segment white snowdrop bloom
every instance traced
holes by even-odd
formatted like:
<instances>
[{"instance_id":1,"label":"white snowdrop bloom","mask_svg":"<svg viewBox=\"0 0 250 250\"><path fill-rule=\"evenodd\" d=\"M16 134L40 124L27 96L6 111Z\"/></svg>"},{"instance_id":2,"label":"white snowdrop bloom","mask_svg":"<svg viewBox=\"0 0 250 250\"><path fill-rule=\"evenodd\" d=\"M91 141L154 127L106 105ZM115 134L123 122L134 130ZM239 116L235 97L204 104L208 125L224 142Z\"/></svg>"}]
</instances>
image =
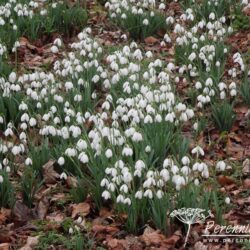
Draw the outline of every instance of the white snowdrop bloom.
<instances>
[{"instance_id":1,"label":"white snowdrop bloom","mask_svg":"<svg viewBox=\"0 0 250 250\"><path fill-rule=\"evenodd\" d=\"M162 199L164 195L164 194L162 190L158 190L156 193L156 195L158 199Z\"/></svg>"},{"instance_id":2,"label":"white snowdrop bloom","mask_svg":"<svg viewBox=\"0 0 250 250\"><path fill-rule=\"evenodd\" d=\"M201 81L200 83L199 81L195 83L195 87L197 90L202 88L202 86Z\"/></svg>"},{"instance_id":3,"label":"white snowdrop bloom","mask_svg":"<svg viewBox=\"0 0 250 250\"><path fill-rule=\"evenodd\" d=\"M76 221L77 224L81 224L83 221L82 217L80 216L79 216Z\"/></svg>"},{"instance_id":4,"label":"white snowdrop bloom","mask_svg":"<svg viewBox=\"0 0 250 250\"><path fill-rule=\"evenodd\" d=\"M14 133L13 132L11 128L7 128L4 132L4 134L6 137L9 136L13 136Z\"/></svg>"},{"instance_id":5,"label":"white snowdrop bloom","mask_svg":"<svg viewBox=\"0 0 250 250\"><path fill-rule=\"evenodd\" d=\"M227 197L226 196L225 201L226 204L230 204L230 202L231 202L229 197Z\"/></svg>"},{"instance_id":6,"label":"white snowdrop bloom","mask_svg":"<svg viewBox=\"0 0 250 250\"><path fill-rule=\"evenodd\" d=\"M14 83L16 81L17 77L15 72L10 72L12 73L8 76L10 77L8 78L11 83Z\"/></svg>"},{"instance_id":7,"label":"white snowdrop bloom","mask_svg":"<svg viewBox=\"0 0 250 250\"><path fill-rule=\"evenodd\" d=\"M8 173L10 173L11 170L9 166L6 166L5 171Z\"/></svg>"},{"instance_id":8,"label":"white snowdrop bloom","mask_svg":"<svg viewBox=\"0 0 250 250\"><path fill-rule=\"evenodd\" d=\"M63 180L67 180L67 175L64 171L62 174L61 172L60 179Z\"/></svg>"},{"instance_id":9,"label":"white snowdrop bloom","mask_svg":"<svg viewBox=\"0 0 250 250\"><path fill-rule=\"evenodd\" d=\"M62 40L60 38L56 38L53 43L55 46L61 47L62 45Z\"/></svg>"},{"instance_id":10,"label":"white snowdrop bloom","mask_svg":"<svg viewBox=\"0 0 250 250\"><path fill-rule=\"evenodd\" d=\"M237 93L236 89L231 89L230 94L232 96L236 96L237 94Z\"/></svg>"},{"instance_id":11,"label":"white snowdrop bloom","mask_svg":"<svg viewBox=\"0 0 250 250\"><path fill-rule=\"evenodd\" d=\"M192 60L196 59L196 55L195 52L193 52L189 55L188 59L191 61L194 61Z\"/></svg>"},{"instance_id":12,"label":"white snowdrop bloom","mask_svg":"<svg viewBox=\"0 0 250 250\"><path fill-rule=\"evenodd\" d=\"M144 192L143 196L145 197L149 197L147 198L151 199L153 198L153 192L149 189L148 189Z\"/></svg>"},{"instance_id":13,"label":"white snowdrop bloom","mask_svg":"<svg viewBox=\"0 0 250 250\"><path fill-rule=\"evenodd\" d=\"M148 144L145 149L146 154L147 153L151 152L151 148Z\"/></svg>"},{"instance_id":14,"label":"white snowdrop bloom","mask_svg":"<svg viewBox=\"0 0 250 250\"><path fill-rule=\"evenodd\" d=\"M199 127L198 122L196 122L193 124L193 128L196 132L197 131Z\"/></svg>"},{"instance_id":15,"label":"white snowdrop bloom","mask_svg":"<svg viewBox=\"0 0 250 250\"><path fill-rule=\"evenodd\" d=\"M200 146L196 146L196 147L192 149L191 153L194 154L200 155L204 156L204 151Z\"/></svg>"},{"instance_id":16,"label":"white snowdrop bloom","mask_svg":"<svg viewBox=\"0 0 250 250\"><path fill-rule=\"evenodd\" d=\"M184 156L181 160L182 164L185 165L189 165L190 163L190 159L186 156Z\"/></svg>"},{"instance_id":17,"label":"white snowdrop bloom","mask_svg":"<svg viewBox=\"0 0 250 250\"><path fill-rule=\"evenodd\" d=\"M109 191L114 192L115 191L115 187L114 183L109 183L108 187L107 187Z\"/></svg>"},{"instance_id":18,"label":"white snowdrop bloom","mask_svg":"<svg viewBox=\"0 0 250 250\"><path fill-rule=\"evenodd\" d=\"M200 183L198 179L197 178L194 180L194 184L197 186L199 186Z\"/></svg>"},{"instance_id":19,"label":"white snowdrop bloom","mask_svg":"<svg viewBox=\"0 0 250 250\"><path fill-rule=\"evenodd\" d=\"M149 24L149 23L148 19L144 19L143 21L143 25L148 26Z\"/></svg>"},{"instance_id":20,"label":"white snowdrop bloom","mask_svg":"<svg viewBox=\"0 0 250 250\"><path fill-rule=\"evenodd\" d=\"M4 122L4 120L3 116L0 115L0 124L3 124Z\"/></svg>"},{"instance_id":21,"label":"white snowdrop bloom","mask_svg":"<svg viewBox=\"0 0 250 250\"><path fill-rule=\"evenodd\" d=\"M58 47L54 45L51 47L51 52L54 53L58 53L59 51Z\"/></svg>"},{"instance_id":22,"label":"white snowdrop bloom","mask_svg":"<svg viewBox=\"0 0 250 250\"><path fill-rule=\"evenodd\" d=\"M117 196L116 201L118 203L124 203L124 199L125 199L123 195L121 195L121 194Z\"/></svg>"},{"instance_id":23,"label":"white snowdrop bloom","mask_svg":"<svg viewBox=\"0 0 250 250\"><path fill-rule=\"evenodd\" d=\"M105 178L103 179L102 180L100 184L101 187L106 187L104 186L108 187L109 183L109 181Z\"/></svg>"},{"instance_id":24,"label":"white snowdrop bloom","mask_svg":"<svg viewBox=\"0 0 250 250\"><path fill-rule=\"evenodd\" d=\"M132 137L132 140L135 142L139 142L143 140L142 135L141 133L137 132L135 132Z\"/></svg>"},{"instance_id":25,"label":"white snowdrop bloom","mask_svg":"<svg viewBox=\"0 0 250 250\"><path fill-rule=\"evenodd\" d=\"M172 16L170 16L166 18L166 23L169 24L173 24L175 20Z\"/></svg>"},{"instance_id":26,"label":"white snowdrop bloom","mask_svg":"<svg viewBox=\"0 0 250 250\"><path fill-rule=\"evenodd\" d=\"M77 153L75 149L73 148L68 148L65 150L65 154L70 157L75 157Z\"/></svg>"},{"instance_id":27,"label":"white snowdrop bloom","mask_svg":"<svg viewBox=\"0 0 250 250\"><path fill-rule=\"evenodd\" d=\"M135 198L138 199L142 199L143 195L143 192L141 191L137 191L135 194Z\"/></svg>"},{"instance_id":28,"label":"white snowdrop bloom","mask_svg":"<svg viewBox=\"0 0 250 250\"><path fill-rule=\"evenodd\" d=\"M77 147L79 150L83 150L87 149L87 144L85 140L80 139L77 143Z\"/></svg>"},{"instance_id":29,"label":"white snowdrop bloom","mask_svg":"<svg viewBox=\"0 0 250 250\"><path fill-rule=\"evenodd\" d=\"M71 226L69 229L69 234L73 234L74 232L73 228Z\"/></svg>"},{"instance_id":30,"label":"white snowdrop bloom","mask_svg":"<svg viewBox=\"0 0 250 250\"><path fill-rule=\"evenodd\" d=\"M111 198L111 194L106 190L104 192L103 190L102 197L106 200L107 200Z\"/></svg>"},{"instance_id":31,"label":"white snowdrop bloom","mask_svg":"<svg viewBox=\"0 0 250 250\"><path fill-rule=\"evenodd\" d=\"M128 193L128 186L125 184L124 184L120 187L120 191L126 193Z\"/></svg>"},{"instance_id":32,"label":"white snowdrop bloom","mask_svg":"<svg viewBox=\"0 0 250 250\"><path fill-rule=\"evenodd\" d=\"M37 122L35 118L31 118L29 121L29 125L32 127L36 126Z\"/></svg>"},{"instance_id":33,"label":"white snowdrop bloom","mask_svg":"<svg viewBox=\"0 0 250 250\"><path fill-rule=\"evenodd\" d=\"M32 159L30 158L26 158L25 163L26 167L27 166L34 164L32 163Z\"/></svg>"},{"instance_id":34,"label":"white snowdrop bloom","mask_svg":"<svg viewBox=\"0 0 250 250\"><path fill-rule=\"evenodd\" d=\"M105 156L108 158L110 158L114 155L113 154L111 149L107 149L105 152Z\"/></svg>"},{"instance_id":35,"label":"white snowdrop bloom","mask_svg":"<svg viewBox=\"0 0 250 250\"><path fill-rule=\"evenodd\" d=\"M133 150L129 147L124 147L122 151L122 155L125 156L132 156L133 154Z\"/></svg>"},{"instance_id":36,"label":"white snowdrop bloom","mask_svg":"<svg viewBox=\"0 0 250 250\"><path fill-rule=\"evenodd\" d=\"M166 169L162 169L160 173L160 175L163 179L166 183L170 178L170 175L168 170Z\"/></svg>"},{"instance_id":37,"label":"white snowdrop bloom","mask_svg":"<svg viewBox=\"0 0 250 250\"><path fill-rule=\"evenodd\" d=\"M0 184L3 183L4 180L2 175L0 175Z\"/></svg>"},{"instance_id":38,"label":"white snowdrop bloom","mask_svg":"<svg viewBox=\"0 0 250 250\"><path fill-rule=\"evenodd\" d=\"M81 152L78 157L78 158L81 162L85 164L86 163L88 163L89 159L86 153L85 152Z\"/></svg>"},{"instance_id":39,"label":"white snowdrop bloom","mask_svg":"<svg viewBox=\"0 0 250 250\"><path fill-rule=\"evenodd\" d=\"M128 205L129 207L131 205L131 201L130 198L125 198L123 203Z\"/></svg>"},{"instance_id":40,"label":"white snowdrop bloom","mask_svg":"<svg viewBox=\"0 0 250 250\"><path fill-rule=\"evenodd\" d=\"M58 158L57 163L61 166L65 164L65 159L63 157L59 157L59 160Z\"/></svg>"},{"instance_id":41,"label":"white snowdrop bloom","mask_svg":"<svg viewBox=\"0 0 250 250\"><path fill-rule=\"evenodd\" d=\"M212 11L209 15L209 19L214 20L215 20L215 13L213 12Z\"/></svg>"},{"instance_id":42,"label":"white snowdrop bloom","mask_svg":"<svg viewBox=\"0 0 250 250\"><path fill-rule=\"evenodd\" d=\"M226 163L223 161L218 161L216 165L216 169L220 171L225 171L226 167Z\"/></svg>"},{"instance_id":43,"label":"white snowdrop bloom","mask_svg":"<svg viewBox=\"0 0 250 250\"><path fill-rule=\"evenodd\" d=\"M72 87L74 87L72 82L66 82L65 85L66 91L68 91L72 89L74 88Z\"/></svg>"}]
</instances>

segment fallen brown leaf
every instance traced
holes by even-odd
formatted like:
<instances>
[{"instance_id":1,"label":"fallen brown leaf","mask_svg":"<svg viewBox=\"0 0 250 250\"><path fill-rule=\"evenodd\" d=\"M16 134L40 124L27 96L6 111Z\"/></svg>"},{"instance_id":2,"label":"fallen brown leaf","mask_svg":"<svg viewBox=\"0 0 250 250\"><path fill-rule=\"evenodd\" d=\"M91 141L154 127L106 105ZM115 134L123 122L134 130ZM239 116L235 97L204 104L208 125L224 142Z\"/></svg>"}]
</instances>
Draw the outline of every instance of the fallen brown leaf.
<instances>
[{"instance_id":1,"label":"fallen brown leaf","mask_svg":"<svg viewBox=\"0 0 250 250\"><path fill-rule=\"evenodd\" d=\"M1 244L0 245L0 250L9 250L10 246L10 244L8 243L3 243Z\"/></svg>"},{"instance_id":2,"label":"fallen brown leaf","mask_svg":"<svg viewBox=\"0 0 250 250\"><path fill-rule=\"evenodd\" d=\"M166 241L166 237L162 234L161 234L159 230L149 233L143 234L144 235L140 236L140 239L144 242L146 246L159 246L164 242Z\"/></svg>"},{"instance_id":3,"label":"fallen brown leaf","mask_svg":"<svg viewBox=\"0 0 250 250\"><path fill-rule=\"evenodd\" d=\"M246 175L250 173L250 160L249 159L245 159L243 163L243 170L242 168L243 174L245 174Z\"/></svg>"},{"instance_id":4,"label":"fallen brown leaf","mask_svg":"<svg viewBox=\"0 0 250 250\"><path fill-rule=\"evenodd\" d=\"M39 236L33 237L29 236L25 245L21 248L19 249L22 250L30 250L34 249L34 248L38 243Z\"/></svg>"},{"instance_id":5,"label":"fallen brown leaf","mask_svg":"<svg viewBox=\"0 0 250 250\"><path fill-rule=\"evenodd\" d=\"M39 201L37 209L38 217L40 219L44 219L47 213L49 205L49 202L47 198L45 196L43 199Z\"/></svg>"},{"instance_id":6,"label":"fallen brown leaf","mask_svg":"<svg viewBox=\"0 0 250 250\"><path fill-rule=\"evenodd\" d=\"M83 203L75 204L71 205L72 213L71 217L74 218L78 215L85 216L89 214L90 210L90 205L88 203L84 202Z\"/></svg>"},{"instance_id":7,"label":"fallen brown leaf","mask_svg":"<svg viewBox=\"0 0 250 250\"><path fill-rule=\"evenodd\" d=\"M92 232L96 233L96 234L100 233L113 234L118 232L121 230L117 227L113 226L95 225L92 228Z\"/></svg>"},{"instance_id":8,"label":"fallen brown leaf","mask_svg":"<svg viewBox=\"0 0 250 250\"><path fill-rule=\"evenodd\" d=\"M144 40L146 44L154 44L158 42L158 39L152 36L145 38Z\"/></svg>"},{"instance_id":9,"label":"fallen brown leaf","mask_svg":"<svg viewBox=\"0 0 250 250\"><path fill-rule=\"evenodd\" d=\"M53 212L55 213L52 213L46 216L46 220L47 220L55 222L60 223L65 219L65 215L63 213L57 212Z\"/></svg>"},{"instance_id":10,"label":"fallen brown leaf","mask_svg":"<svg viewBox=\"0 0 250 250\"><path fill-rule=\"evenodd\" d=\"M54 184L56 183L58 178L60 178L60 175L54 170L53 166L55 162L54 160L50 160L42 167L43 169L44 183L47 184Z\"/></svg>"},{"instance_id":11,"label":"fallen brown leaf","mask_svg":"<svg viewBox=\"0 0 250 250\"><path fill-rule=\"evenodd\" d=\"M30 209L24 204L20 201L17 201L14 206L12 210L13 221L17 224L24 224L30 220L35 218L36 216L33 214L31 209Z\"/></svg>"},{"instance_id":12,"label":"fallen brown leaf","mask_svg":"<svg viewBox=\"0 0 250 250\"><path fill-rule=\"evenodd\" d=\"M0 213L0 225L4 224L10 215L11 214L11 210L9 209L1 208Z\"/></svg>"},{"instance_id":13,"label":"fallen brown leaf","mask_svg":"<svg viewBox=\"0 0 250 250\"><path fill-rule=\"evenodd\" d=\"M222 186L230 185L235 183L235 181L231 178L228 176L220 175L219 177L218 175L217 181L218 179L218 183Z\"/></svg>"}]
</instances>

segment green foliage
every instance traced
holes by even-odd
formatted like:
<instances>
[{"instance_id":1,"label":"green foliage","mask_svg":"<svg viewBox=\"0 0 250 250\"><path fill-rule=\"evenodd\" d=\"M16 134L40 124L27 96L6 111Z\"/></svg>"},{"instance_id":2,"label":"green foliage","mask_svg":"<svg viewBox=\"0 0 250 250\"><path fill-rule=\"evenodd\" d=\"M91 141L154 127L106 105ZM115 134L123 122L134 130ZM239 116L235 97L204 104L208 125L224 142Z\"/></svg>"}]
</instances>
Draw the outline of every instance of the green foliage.
<instances>
[{"instance_id":1,"label":"green foliage","mask_svg":"<svg viewBox=\"0 0 250 250\"><path fill-rule=\"evenodd\" d=\"M164 121L164 122L155 123L149 124L142 124L142 129L146 139L146 145L151 145L151 151L152 159L151 164L153 163L157 165L161 165L166 155L169 150L174 137L174 128L173 124Z\"/></svg>"},{"instance_id":2,"label":"green foliage","mask_svg":"<svg viewBox=\"0 0 250 250\"><path fill-rule=\"evenodd\" d=\"M42 176L42 166L48 162L51 158L51 152L49 148L48 143L47 141L44 141L42 145L38 146L32 145L34 144L29 145L29 155L32 160L32 166L31 166L34 172L39 173L40 176Z\"/></svg>"},{"instance_id":3,"label":"green foliage","mask_svg":"<svg viewBox=\"0 0 250 250\"><path fill-rule=\"evenodd\" d=\"M234 29L234 30L238 30L247 29L250 27L250 18L248 16L244 15L244 14L241 9L241 8L237 7L234 9L232 25Z\"/></svg>"},{"instance_id":4,"label":"green foliage","mask_svg":"<svg viewBox=\"0 0 250 250\"><path fill-rule=\"evenodd\" d=\"M149 36L151 36L155 34L158 30L162 29L166 29L165 16L161 13L157 11L155 11L154 15L151 15L151 11L149 10L144 10L143 14L141 15L132 13L131 9L128 10L122 9L122 13L123 13L127 16L124 20L120 15L113 19L116 24L124 30L129 32L131 37L132 38L137 40L138 39L143 39ZM148 25L143 24L143 22L146 18L148 21Z\"/></svg>"},{"instance_id":5,"label":"green foliage","mask_svg":"<svg viewBox=\"0 0 250 250\"><path fill-rule=\"evenodd\" d=\"M54 32L59 32L64 34L68 36L71 36L84 27L87 21L87 11L83 7L78 4L74 6L69 7L66 1L56 3L56 7L53 7L53 4L47 4L45 7L47 14L41 15L40 11L40 7L34 11L33 17L19 16L12 10L11 16L18 29L14 31L12 24L6 23L0 30L0 35L4 44L8 47L9 51L20 36L25 36L32 40L36 40L45 34L50 34Z\"/></svg>"},{"instance_id":6,"label":"green foliage","mask_svg":"<svg viewBox=\"0 0 250 250\"><path fill-rule=\"evenodd\" d=\"M74 234L70 236L66 236L62 234L60 234L54 231L49 231L51 232L43 233L39 238L39 244L34 249L39 250L50 249L50 247L63 247L64 249L73 250L84 250L93 249L93 241L86 236L79 232L77 232Z\"/></svg>"},{"instance_id":7,"label":"green foliage","mask_svg":"<svg viewBox=\"0 0 250 250\"><path fill-rule=\"evenodd\" d=\"M84 180L85 179L78 179L77 184L77 186L76 187L72 187L72 189L70 191L71 196L73 201L75 202L73 203L78 203L82 202L86 199L88 194L88 190L89 188L87 184Z\"/></svg>"},{"instance_id":8,"label":"green foliage","mask_svg":"<svg viewBox=\"0 0 250 250\"><path fill-rule=\"evenodd\" d=\"M8 208L12 208L15 202L14 192L13 187L9 179L8 175L5 170L0 170L0 204L0 208L3 207Z\"/></svg>"},{"instance_id":9,"label":"green foliage","mask_svg":"<svg viewBox=\"0 0 250 250\"><path fill-rule=\"evenodd\" d=\"M248 78L247 73L246 73L244 78L241 83L240 88L240 92L243 99L246 104L250 107L250 83Z\"/></svg>"},{"instance_id":10,"label":"green foliage","mask_svg":"<svg viewBox=\"0 0 250 250\"><path fill-rule=\"evenodd\" d=\"M224 103L220 103L212 105L212 117L215 125L217 129L218 129L222 132L225 131L229 132L231 129L235 120L235 114L233 110L233 106L227 102L222 102Z\"/></svg>"},{"instance_id":11,"label":"green foliage","mask_svg":"<svg viewBox=\"0 0 250 250\"><path fill-rule=\"evenodd\" d=\"M21 190L24 204L25 203L30 209L33 205L35 195L40 187L42 183L38 181L38 174L30 167L26 167L21 180Z\"/></svg>"}]
</instances>

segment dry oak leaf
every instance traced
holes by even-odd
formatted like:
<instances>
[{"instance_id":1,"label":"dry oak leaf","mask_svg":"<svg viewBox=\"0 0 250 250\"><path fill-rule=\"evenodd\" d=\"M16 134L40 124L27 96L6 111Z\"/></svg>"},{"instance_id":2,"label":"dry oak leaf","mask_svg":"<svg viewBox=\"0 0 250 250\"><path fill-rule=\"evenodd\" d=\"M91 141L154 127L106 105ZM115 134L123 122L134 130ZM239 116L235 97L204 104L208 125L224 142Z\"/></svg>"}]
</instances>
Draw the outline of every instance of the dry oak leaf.
<instances>
[{"instance_id":1,"label":"dry oak leaf","mask_svg":"<svg viewBox=\"0 0 250 250\"><path fill-rule=\"evenodd\" d=\"M146 44L154 44L158 42L158 39L152 36L150 36L144 39L144 40Z\"/></svg>"},{"instance_id":2,"label":"dry oak leaf","mask_svg":"<svg viewBox=\"0 0 250 250\"><path fill-rule=\"evenodd\" d=\"M46 220L48 220L53 222L60 223L65 219L65 215L62 213L58 212L54 212L54 213L49 214L46 216Z\"/></svg>"},{"instance_id":3,"label":"dry oak leaf","mask_svg":"<svg viewBox=\"0 0 250 250\"><path fill-rule=\"evenodd\" d=\"M78 215L85 216L89 214L90 210L90 205L88 203L84 202L83 203L75 204L71 205L72 213L71 217L74 218Z\"/></svg>"},{"instance_id":4,"label":"dry oak leaf","mask_svg":"<svg viewBox=\"0 0 250 250\"><path fill-rule=\"evenodd\" d=\"M37 209L38 218L40 219L44 219L47 213L49 206L49 202L47 198L45 196L43 199L39 201Z\"/></svg>"},{"instance_id":5,"label":"dry oak leaf","mask_svg":"<svg viewBox=\"0 0 250 250\"><path fill-rule=\"evenodd\" d=\"M120 231L120 229L114 226L109 226L99 225L95 225L92 227L92 231L97 234L99 233L103 233L112 234L116 233Z\"/></svg>"},{"instance_id":6,"label":"dry oak leaf","mask_svg":"<svg viewBox=\"0 0 250 250\"><path fill-rule=\"evenodd\" d=\"M11 214L11 210L9 209L1 208L0 213L0 225L4 224L7 219L10 215Z\"/></svg>"},{"instance_id":7,"label":"dry oak leaf","mask_svg":"<svg viewBox=\"0 0 250 250\"><path fill-rule=\"evenodd\" d=\"M248 158L244 160L243 165L243 170L242 168L243 174L245 174L246 175L250 173L250 161Z\"/></svg>"},{"instance_id":8,"label":"dry oak leaf","mask_svg":"<svg viewBox=\"0 0 250 250\"><path fill-rule=\"evenodd\" d=\"M3 243L1 244L0 245L0 250L9 250L10 248L10 244L8 243Z\"/></svg>"},{"instance_id":9,"label":"dry oak leaf","mask_svg":"<svg viewBox=\"0 0 250 250\"><path fill-rule=\"evenodd\" d=\"M245 179L243 182L243 186L248 189L250 189L250 179Z\"/></svg>"},{"instance_id":10,"label":"dry oak leaf","mask_svg":"<svg viewBox=\"0 0 250 250\"><path fill-rule=\"evenodd\" d=\"M47 184L54 184L56 183L58 178L60 178L60 175L54 170L53 166L55 162L55 160L50 160L42 167L43 169L44 183Z\"/></svg>"},{"instance_id":11,"label":"dry oak leaf","mask_svg":"<svg viewBox=\"0 0 250 250\"><path fill-rule=\"evenodd\" d=\"M160 246L162 242L163 242L167 239L166 238L163 234L162 235L158 229L157 231L156 231L149 233L143 234L140 238L146 245L147 246L152 246L152 245L156 246Z\"/></svg>"},{"instance_id":12,"label":"dry oak leaf","mask_svg":"<svg viewBox=\"0 0 250 250\"><path fill-rule=\"evenodd\" d=\"M21 248L19 249L22 250L30 250L34 249L34 248L38 243L39 241L38 240L39 236L37 236L33 237L29 236L25 245Z\"/></svg>"},{"instance_id":13,"label":"dry oak leaf","mask_svg":"<svg viewBox=\"0 0 250 250\"><path fill-rule=\"evenodd\" d=\"M125 240L121 239L121 240L113 238L114 239L108 240L107 244L108 248L108 249L123 250L127 249L126 248L125 244Z\"/></svg>"},{"instance_id":14,"label":"dry oak leaf","mask_svg":"<svg viewBox=\"0 0 250 250\"><path fill-rule=\"evenodd\" d=\"M235 182L233 179L228 176L220 175L217 179L220 185L223 186L234 184Z\"/></svg>"},{"instance_id":15,"label":"dry oak leaf","mask_svg":"<svg viewBox=\"0 0 250 250\"><path fill-rule=\"evenodd\" d=\"M246 205L250 205L250 197L246 197L248 198L242 198L237 200L237 204L241 206Z\"/></svg>"}]
</instances>

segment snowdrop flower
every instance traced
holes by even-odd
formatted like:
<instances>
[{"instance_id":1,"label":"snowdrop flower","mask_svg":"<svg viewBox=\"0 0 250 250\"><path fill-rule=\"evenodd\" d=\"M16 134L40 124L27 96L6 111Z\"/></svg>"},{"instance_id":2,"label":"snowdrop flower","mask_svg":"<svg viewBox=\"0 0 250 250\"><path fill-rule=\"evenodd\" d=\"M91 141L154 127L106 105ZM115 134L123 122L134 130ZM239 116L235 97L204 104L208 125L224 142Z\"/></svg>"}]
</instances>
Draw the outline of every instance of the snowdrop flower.
<instances>
[{"instance_id":1,"label":"snowdrop flower","mask_svg":"<svg viewBox=\"0 0 250 250\"><path fill-rule=\"evenodd\" d=\"M224 161L219 161L218 163L217 161L216 168L217 170L221 171L225 171L226 167L226 165Z\"/></svg>"},{"instance_id":2,"label":"snowdrop flower","mask_svg":"<svg viewBox=\"0 0 250 250\"><path fill-rule=\"evenodd\" d=\"M17 77L15 72L11 72L11 74L9 76L9 80L12 84L13 83L16 81Z\"/></svg>"},{"instance_id":3,"label":"snowdrop flower","mask_svg":"<svg viewBox=\"0 0 250 250\"><path fill-rule=\"evenodd\" d=\"M63 180L67 180L67 175L64 171L60 176L60 179Z\"/></svg>"},{"instance_id":4,"label":"snowdrop flower","mask_svg":"<svg viewBox=\"0 0 250 250\"><path fill-rule=\"evenodd\" d=\"M32 161L32 159L31 158L27 158L25 161L25 165L28 166L33 164Z\"/></svg>"},{"instance_id":5,"label":"snowdrop flower","mask_svg":"<svg viewBox=\"0 0 250 250\"><path fill-rule=\"evenodd\" d=\"M135 198L138 199L142 199L143 193L142 191L137 191L135 195Z\"/></svg>"},{"instance_id":6,"label":"snowdrop flower","mask_svg":"<svg viewBox=\"0 0 250 250\"><path fill-rule=\"evenodd\" d=\"M148 19L144 19L143 21L143 25L148 26L149 24L149 23Z\"/></svg>"},{"instance_id":7,"label":"snowdrop flower","mask_svg":"<svg viewBox=\"0 0 250 250\"><path fill-rule=\"evenodd\" d=\"M107 149L105 153L105 155L107 158L111 158L113 155L112 150L111 149Z\"/></svg>"},{"instance_id":8,"label":"snowdrop flower","mask_svg":"<svg viewBox=\"0 0 250 250\"><path fill-rule=\"evenodd\" d=\"M59 52L59 50L57 46L53 45L51 48L51 52L54 53L54 54Z\"/></svg>"},{"instance_id":9,"label":"snowdrop flower","mask_svg":"<svg viewBox=\"0 0 250 250\"><path fill-rule=\"evenodd\" d=\"M111 194L106 190L102 193L102 197L106 200L110 199L111 198Z\"/></svg>"},{"instance_id":10,"label":"snowdrop flower","mask_svg":"<svg viewBox=\"0 0 250 250\"><path fill-rule=\"evenodd\" d=\"M190 159L186 156L184 156L181 160L182 164L185 165L189 165L190 163Z\"/></svg>"},{"instance_id":11,"label":"snowdrop flower","mask_svg":"<svg viewBox=\"0 0 250 250\"><path fill-rule=\"evenodd\" d=\"M225 198L225 203L228 204L230 204L230 198L228 197Z\"/></svg>"},{"instance_id":12,"label":"snowdrop flower","mask_svg":"<svg viewBox=\"0 0 250 250\"><path fill-rule=\"evenodd\" d=\"M0 184L3 183L4 180L2 175L0 175Z\"/></svg>"},{"instance_id":13,"label":"snowdrop flower","mask_svg":"<svg viewBox=\"0 0 250 250\"><path fill-rule=\"evenodd\" d=\"M199 157L199 155L204 156L204 152L202 148L200 146L196 146L196 147L192 149L191 153L193 154L197 154L197 157Z\"/></svg>"},{"instance_id":14,"label":"snowdrop flower","mask_svg":"<svg viewBox=\"0 0 250 250\"><path fill-rule=\"evenodd\" d=\"M84 163L84 164L89 162L89 159L86 153L85 152L81 152L78 157L79 160L83 163Z\"/></svg>"},{"instance_id":15,"label":"snowdrop flower","mask_svg":"<svg viewBox=\"0 0 250 250\"><path fill-rule=\"evenodd\" d=\"M62 157L60 157L57 161L57 162L60 166L64 165L65 161L66 160Z\"/></svg>"},{"instance_id":16,"label":"snowdrop flower","mask_svg":"<svg viewBox=\"0 0 250 250\"><path fill-rule=\"evenodd\" d=\"M151 199L153 198L153 192L149 189L148 189L144 192L143 196L145 197L149 197L147 198Z\"/></svg>"}]
</instances>

